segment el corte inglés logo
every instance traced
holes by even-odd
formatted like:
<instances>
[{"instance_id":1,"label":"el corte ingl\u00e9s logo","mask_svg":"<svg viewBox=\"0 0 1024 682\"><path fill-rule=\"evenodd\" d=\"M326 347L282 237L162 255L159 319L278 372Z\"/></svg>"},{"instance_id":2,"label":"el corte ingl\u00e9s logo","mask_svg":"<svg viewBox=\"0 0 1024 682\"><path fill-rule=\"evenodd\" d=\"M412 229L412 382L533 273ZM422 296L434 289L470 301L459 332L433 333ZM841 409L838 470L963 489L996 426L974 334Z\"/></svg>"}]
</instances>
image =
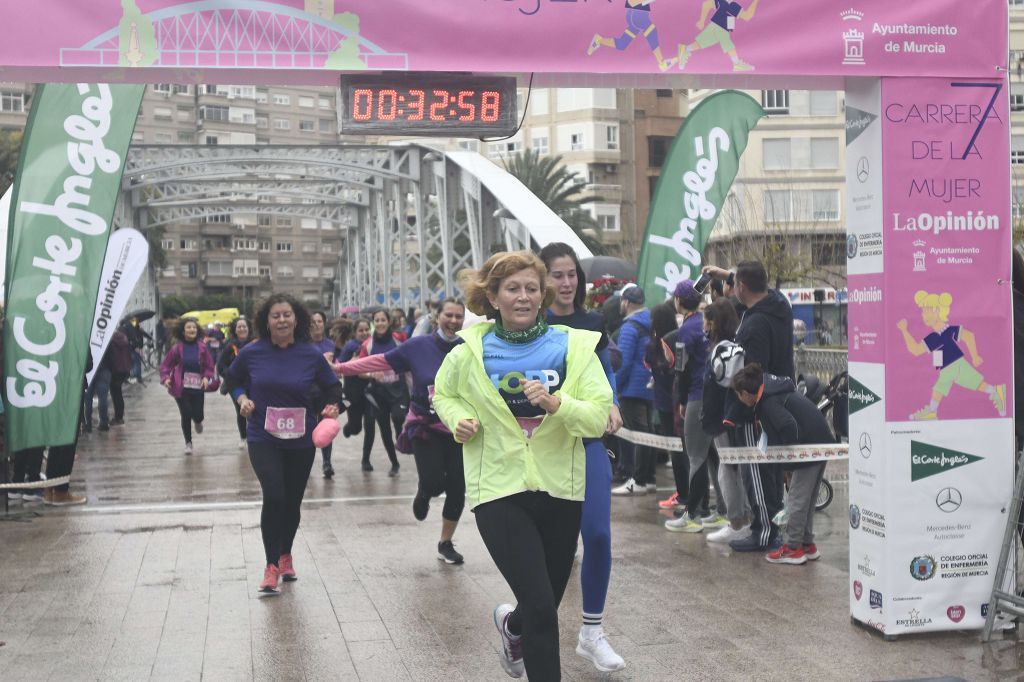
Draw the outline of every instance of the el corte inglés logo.
<instances>
[{"instance_id":1,"label":"el corte ingl\u00e9s logo","mask_svg":"<svg viewBox=\"0 0 1024 682\"><path fill-rule=\"evenodd\" d=\"M940 447L917 441L911 440L911 480L916 481L952 470L983 459L982 457L961 452L948 448Z\"/></svg>"},{"instance_id":2,"label":"el corte ingl\u00e9s logo","mask_svg":"<svg viewBox=\"0 0 1024 682\"><path fill-rule=\"evenodd\" d=\"M882 399L878 395L859 382L854 377L849 376L849 410L851 414L855 413L880 401Z\"/></svg>"}]
</instances>

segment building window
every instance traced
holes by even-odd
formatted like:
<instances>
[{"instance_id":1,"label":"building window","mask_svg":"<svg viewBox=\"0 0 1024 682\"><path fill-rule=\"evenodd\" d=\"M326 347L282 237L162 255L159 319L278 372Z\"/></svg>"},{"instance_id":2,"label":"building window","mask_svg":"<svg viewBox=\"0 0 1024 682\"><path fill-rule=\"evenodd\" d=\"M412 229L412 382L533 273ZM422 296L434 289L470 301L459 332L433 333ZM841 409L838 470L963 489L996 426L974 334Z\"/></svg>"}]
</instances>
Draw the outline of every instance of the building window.
<instances>
[{"instance_id":1,"label":"building window","mask_svg":"<svg viewBox=\"0 0 1024 682\"><path fill-rule=\"evenodd\" d=\"M280 241L276 243L276 252L288 253L292 252L292 243L289 241Z\"/></svg>"},{"instance_id":2,"label":"building window","mask_svg":"<svg viewBox=\"0 0 1024 682\"><path fill-rule=\"evenodd\" d=\"M302 270L302 277L309 279L313 279L318 277L320 272L319 268L314 266L315 267L304 267Z\"/></svg>"},{"instance_id":3,"label":"building window","mask_svg":"<svg viewBox=\"0 0 1024 682\"><path fill-rule=\"evenodd\" d=\"M229 107L221 106L204 105L199 107L199 113L200 119L207 121L217 121L224 122L229 121L230 111Z\"/></svg>"},{"instance_id":4,"label":"building window","mask_svg":"<svg viewBox=\"0 0 1024 682\"><path fill-rule=\"evenodd\" d=\"M258 268L258 275L262 278L271 278L271 266L267 265L260 265Z\"/></svg>"},{"instance_id":5,"label":"building window","mask_svg":"<svg viewBox=\"0 0 1024 682\"><path fill-rule=\"evenodd\" d=\"M179 239L179 250L190 251L196 250L197 246L197 240L193 239Z\"/></svg>"},{"instance_id":6,"label":"building window","mask_svg":"<svg viewBox=\"0 0 1024 682\"><path fill-rule=\"evenodd\" d=\"M273 124L274 129L281 130L290 130L290 121L287 119L274 119Z\"/></svg>"},{"instance_id":7,"label":"building window","mask_svg":"<svg viewBox=\"0 0 1024 682\"><path fill-rule=\"evenodd\" d=\"M161 278L172 278L176 276L177 271L176 267L172 265L163 268L160 272Z\"/></svg>"},{"instance_id":8,"label":"building window","mask_svg":"<svg viewBox=\"0 0 1024 682\"><path fill-rule=\"evenodd\" d=\"M170 239L161 240L161 248L165 251L169 251L174 249L174 240Z\"/></svg>"},{"instance_id":9,"label":"building window","mask_svg":"<svg viewBox=\"0 0 1024 682\"><path fill-rule=\"evenodd\" d=\"M583 149L583 133L572 133L570 136L570 150L575 151L579 151Z\"/></svg>"},{"instance_id":10,"label":"building window","mask_svg":"<svg viewBox=\"0 0 1024 682\"><path fill-rule=\"evenodd\" d=\"M265 104L268 103L268 99L269 95L268 91L264 89L257 89L255 93L255 99L257 103L261 103Z\"/></svg>"},{"instance_id":11,"label":"building window","mask_svg":"<svg viewBox=\"0 0 1024 682\"><path fill-rule=\"evenodd\" d=\"M1024 150L1011 150L1011 164L1018 165L1024 164Z\"/></svg>"},{"instance_id":12,"label":"building window","mask_svg":"<svg viewBox=\"0 0 1024 682\"><path fill-rule=\"evenodd\" d=\"M535 89L532 94L530 104L531 114L536 116L547 115L549 112L549 89Z\"/></svg>"},{"instance_id":13,"label":"building window","mask_svg":"<svg viewBox=\"0 0 1024 682\"><path fill-rule=\"evenodd\" d=\"M173 84L172 87L172 92L175 94L181 94L186 95L190 94L190 85Z\"/></svg>"},{"instance_id":14,"label":"building window","mask_svg":"<svg viewBox=\"0 0 1024 682\"><path fill-rule=\"evenodd\" d=\"M522 149L522 141L502 141L504 142L490 143L489 148L491 157L502 157L511 154L519 153Z\"/></svg>"},{"instance_id":15,"label":"building window","mask_svg":"<svg viewBox=\"0 0 1024 682\"><path fill-rule=\"evenodd\" d=\"M257 116L256 119L256 125L258 129L269 129L269 121L268 117L264 116Z\"/></svg>"},{"instance_id":16,"label":"building window","mask_svg":"<svg viewBox=\"0 0 1024 682\"><path fill-rule=\"evenodd\" d=\"M326 97L320 96L318 99L318 107L327 109L331 108L332 104L330 99Z\"/></svg>"},{"instance_id":17,"label":"building window","mask_svg":"<svg viewBox=\"0 0 1024 682\"><path fill-rule=\"evenodd\" d=\"M811 138L810 143L810 165L812 169L839 169L839 161L838 138Z\"/></svg>"},{"instance_id":18,"label":"building window","mask_svg":"<svg viewBox=\"0 0 1024 682\"><path fill-rule=\"evenodd\" d=\"M324 133L329 133L333 132L334 124L335 122L331 119L319 119L319 132Z\"/></svg>"},{"instance_id":19,"label":"building window","mask_svg":"<svg viewBox=\"0 0 1024 682\"><path fill-rule=\"evenodd\" d=\"M293 223L291 217L285 216L277 216L275 222L276 225L280 227L292 227Z\"/></svg>"},{"instance_id":20,"label":"building window","mask_svg":"<svg viewBox=\"0 0 1024 682\"><path fill-rule=\"evenodd\" d=\"M333 245L329 243L321 243L321 253L328 254L333 253Z\"/></svg>"},{"instance_id":21,"label":"building window","mask_svg":"<svg viewBox=\"0 0 1024 682\"><path fill-rule=\"evenodd\" d=\"M194 117L194 108L187 106L177 106L177 120L185 122L191 121Z\"/></svg>"},{"instance_id":22,"label":"building window","mask_svg":"<svg viewBox=\"0 0 1024 682\"><path fill-rule=\"evenodd\" d=\"M300 119L298 127L299 131L304 132L313 132L315 129L315 121L311 120Z\"/></svg>"},{"instance_id":23,"label":"building window","mask_svg":"<svg viewBox=\"0 0 1024 682\"><path fill-rule=\"evenodd\" d=\"M324 267L321 272L321 276L326 279L330 279L334 277L334 269L331 267Z\"/></svg>"},{"instance_id":24,"label":"building window","mask_svg":"<svg viewBox=\"0 0 1024 682\"><path fill-rule=\"evenodd\" d=\"M299 107L308 108L314 107L314 98L310 96L299 96L298 101Z\"/></svg>"},{"instance_id":25,"label":"building window","mask_svg":"<svg viewBox=\"0 0 1024 682\"><path fill-rule=\"evenodd\" d=\"M811 190L811 219L815 221L834 222L840 220L840 215L839 198L840 194L838 190Z\"/></svg>"},{"instance_id":26,"label":"building window","mask_svg":"<svg viewBox=\"0 0 1024 682\"><path fill-rule=\"evenodd\" d=\"M232 248L236 250L251 251L257 250L257 239L234 238L232 245Z\"/></svg>"},{"instance_id":27,"label":"building window","mask_svg":"<svg viewBox=\"0 0 1024 682\"><path fill-rule=\"evenodd\" d=\"M671 98L674 92L670 89L656 89L656 97L661 98Z\"/></svg>"},{"instance_id":28,"label":"building window","mask_svg":"<svg viewBox=\"0 0 1024 682\"><path fill-rule=\"evenodd\" d=\"M545 155L549 153L549 137L545 135L543 136L536 137L531 140L531 146L538 154Z\"/></svg>"},{"instance_id":29,"label":"building window","mask_svg":"<svg viewBox=\"0 0 1024 682\"><path fill-rule=\"evenodd\" d=\"M663 166L674 137L666 136L650 136L647 138L648 152L648 165L654 168L659 168Z\"/></svg>"},{"instance_id":30,"label":"building window","mask_svg":"<svg viewBox=\"0 0 1024 682\"><path fill-rule=\"evenodd\" d=\"M314 253L318 252L316 247L318 245L314 242L303 242L302 247L302 253Z\"/></svg>"},{"instance_id":31,"label":"building window","mask_svg":"<svg viewBox=\"0 0 1024 682\"><path fill-rule=\"evenodd\" d=\"M185 278L194 279L198 276L198 263L191 263L181 264L180 269L181 277Z\"/></svg>"},{"instance_id":32,"label":"building window","mask_svg":"<svg viewBox=\"0 0 1024 682\"><path fill-rule=\"evenodd\" d=\"M259 242L259 251L264 252L269 252L271 249L271 240L265 240L261 239Z\"/></svg>"},{"instance_id":33,"label":"building window","mask_svg":"<svg viewBox=\"0 0 1024 682\"><path fill-rule=\"evenodd\" d=\"M838 236L828 235L813 235L811 245L812 265L816 267L837 266L846 265L846 255L845 240Z\"/></svg>"},{"instance_id":34,"label":"building window","mask_svg":"<svg viewBox=\"0 0 1024 682\"><path fill-rule=\"evenodd\" d=\"M292 267L288 266L279 266L277 269L277 273L279 277L290 278L294 276L294 272Z\"/></svg>"},{"instance_id":35,"label":"building window","mask_svg":"<svg viewBox=\"0 0 1024 682\"><path fill-rule=\"evenodd\" d=\"M229 98L234 98L255 99L255 90L254 86L241 86L233 85L229 87Z\"/></svg>"},{"instance_id":36,"label":"building window","mask_svg":"<svg viewBox=\"0 0 1024 682\"><path fill-rule=\"evenodd\" d=\"M231 215L226 213L207 216L205 219L205 222L210 223L227 224L231 224Z\"/></svg>"},{"instance_id":37,"label":"building window","mask_svg":"<svg viewBox=\"0 0 1024 682\"><path fill-rule=\"evenodd\" d=\"M230 107L229 120L234 123L253 124L255 121L255 113L253 109L249 108Z\"/></svg>"},{"instance_id":38,"label":"building window","mask_svg":"<svg viewBox=\"0 0 1024 682\"><path fill-rule=\"evenodd\" d=\"M154 84L151 86L153 91L158 93L171 94L171 84L167 83L165 84Z\"/></svg>"},{"instance_id":39,"label":"building window","mask_svg":"<svg viewBox=\"0 0 1024 682\"><path fill-rule=\"evenodd\" d=\"M134 131L131 138L131 143L142 143L144 140L144 134L138 131Z\"/></svg>"},{"instance_id":40,"label":"building window","mask_svg":"<svg viewBox=\"0 0 1024 682\"><path fill-rule=\"evenodd\" d=\"M809 98L809 109L810 116L835 116L837 113L837 97L835 91L810 91Z\"/></svg>"},{"instance_id":41,"label":"building window","mask_svg":"<svg viewBox=\"0 0 1024 682\"><path fill-rule=\"evenodd\" d=\"M0 111L8 113L20 113L24 112L25 106L25 94L4 91L0 91Z\"/></svg>"},{"instance_id":42,"label":"building window","mask_svg":"<svg viewBox=\"0 0 1024 682\"><path fill-rule=\"evenodd\" d=\"M232 276L232 263L229 261L211 261L207 263L206 272L207 276Z\"/></svg>"},{"instance_id":43,"label":"building window","mask_svg":"<svg viewBox=\"0 0 1024 682\"><path fill-rule=\"evenodd\" d=\"M789 90L762 90L762 106L766 113L773 114L785 114L789 112Z\"/></svg>"},{"instance_id":44,"label":"building window","mask_svg":"<svg viewBox=\"0 0 1024 682\"><path fill-rule=\"evenodd\" d=\"M617 150L619 147L619 128L615 125L610 125L606 127L606 140L607 144L606 148L609 150Z\"/></svg>"},{"instance_id":45,"label":"building window","mask_svg":"<svg viewBox=\"0 0 1024 682\"><path fill-rule=\"evenodd\" d=\"M165 133L157 132L155 135L155 142L158 144L172 144L172 137L170 133Z\"/></svg>"},{"instance_id":46,"label":"building window","mask_svg":"<svg viewBox=\"0 0 1024 682\"><path fill-rule=\"evenodd\" d=\"M271 216L268 214L259 214L257 217L257 226L264 226L268 227L271 226Z\"/></svg>"},{"instance_id":47,"label":"building window","mask_svg":"<svg viewBox=\"0 0 1024 682\"><path fill-rule=\"evenodd\" d=\"M766 222L770 223L791 222L793 219L792 206L792 192L788 190L766 190L764 194L764 218Z\"/></svg>"},{"instance_id":48,"label":"building window","mask_svg":"<svg viewBox=\"0 0 1024 682\"><path fill-rule=\"evenodd\" d=\"M177 131L177 140L179 144L193 144L195 140L194 134L188 131Z\"/></svg>"},{"instance_id":49,"label":"building window","mask_svg":"<svg viewBox=\"0 0 1024 682\"><path fill-rule=\"evenodd\" d=\"M273 102L275 105L288 106L290 105L290 96L285 94L281 94L275 93L273 96Z\"/></svg>"},{"instance_id":50,"label":"building window","mask_svg":"<svg viewBox=\"0 0 1024 682\"><path fill-rule=\"evenodd\" d=\"M771 138L763 140L762 153L763 170L786 170L790 169L792 165L791 148L791 142L790 138Z\"/></svg>"}]
</instances>

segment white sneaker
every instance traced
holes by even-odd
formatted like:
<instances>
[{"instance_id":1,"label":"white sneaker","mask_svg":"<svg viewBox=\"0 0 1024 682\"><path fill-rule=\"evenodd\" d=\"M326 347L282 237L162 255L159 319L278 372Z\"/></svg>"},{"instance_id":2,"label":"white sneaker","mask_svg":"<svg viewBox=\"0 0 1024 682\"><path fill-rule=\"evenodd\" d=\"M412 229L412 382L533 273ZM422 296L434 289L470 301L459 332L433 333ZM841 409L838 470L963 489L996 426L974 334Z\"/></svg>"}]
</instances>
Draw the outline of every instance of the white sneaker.
<instances>
[{"instance_id":1,"label":"white sneaker","mask_svg":"<svg viewBox=\"0 0 1024 682\"><path fill-rule=\"evenodd\" d=\"M636 484L634 479L630 478L622 485L611 490L611 494L618 496L641 495L647 494L647 489L645 486Z\"/></svg>"},{"instance_id":2,"label":"white sneaker","mask_svg":"<svg viewBox=\"0 0 1024 682\"><path fill-rule=\"evenodd\" d=\"M521 678L525 673L525 667L522 654L522 644L521 637L513 637L507 632L506 622L509 615L515 610L511 604L500 604L494 609L493 616L494 622L502 641L502 651L500 655L500 662L503 669L510 677Z\"/></svg>"},{"instance_id":3,"label":"white sneaker","mask_svg":"<svg viewBox=\"0 0 1024 682\"><path fill-rule=\"evenodd\" d=\"M738 530L733 529L729 524L712 533L708 534L706 537L709 542L722 543L728 543L735 540L741 540L750 536L751 532L749 526L745 526Z\"/></svg>"},{"instance_id":4,"label":"white sneaker","mask_svg":"<svg viewBox=\"0 0 1024 682\"><path fill-rule=\"evenodd\" d=\"M583 632L579 634L576 653L582 657L591 661L598 671L607 672L621 670L625 665L624 659L614 651L602 629L594 638L584 637Z\"/></svg>"},{"instance_id":5,"label":"white sneaker","mask_svg":"<svg viewBox=\"0 0 1024 682\"><path fill-rule=\"evenodd\" d=\"M247 442L245 439L241 439L239 443L239 450L246 450L247 446Z\"/></svg>"},{"instance_id":6,"label":"white sneaker","mask_svg":"<svg viewBox=\"0 0 1024 682\"><path fill-rule=\"evenodd\" d=\"M187 455L192 455L193 453L193 446L191 442L189 442L185 444L184 454Z\"/></svg>"}]
</instances>

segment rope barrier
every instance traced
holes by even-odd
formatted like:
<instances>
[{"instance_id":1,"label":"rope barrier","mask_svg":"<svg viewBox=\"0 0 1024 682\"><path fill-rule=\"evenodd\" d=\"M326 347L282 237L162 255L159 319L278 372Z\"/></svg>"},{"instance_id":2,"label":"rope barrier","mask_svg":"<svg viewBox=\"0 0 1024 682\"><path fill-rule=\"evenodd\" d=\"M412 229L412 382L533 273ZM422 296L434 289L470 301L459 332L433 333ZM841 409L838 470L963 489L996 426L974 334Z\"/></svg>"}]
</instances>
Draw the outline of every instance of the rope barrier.
<instances>
[{"instance_id":1,"label":"rope barrier","mask_svg":"<svg viewBox=\"0 0 1024 682\"><path fill-rule=\"evenodd\" d=\"M70 483L70 475L60 477L32 482L10 483L0 484L0 491L14 489L43 489Z\"/></svg>"},{"instance_id":2,"label":"rope barrier","mask_svg":"<svg viewBox=\"0 0 1024 682\"><path fill-rule=\"evenodd\" d=\"M770 446L765 453L756 447L731 447L717 448L720 463L730 464L751 463L794 463L848 459L848 444L827 443L790 446ZM681 439L673 436L666 436L634 431L622 427L615 435L631 443L679 453L684 450Z\"/></svg>"}]
</instances>

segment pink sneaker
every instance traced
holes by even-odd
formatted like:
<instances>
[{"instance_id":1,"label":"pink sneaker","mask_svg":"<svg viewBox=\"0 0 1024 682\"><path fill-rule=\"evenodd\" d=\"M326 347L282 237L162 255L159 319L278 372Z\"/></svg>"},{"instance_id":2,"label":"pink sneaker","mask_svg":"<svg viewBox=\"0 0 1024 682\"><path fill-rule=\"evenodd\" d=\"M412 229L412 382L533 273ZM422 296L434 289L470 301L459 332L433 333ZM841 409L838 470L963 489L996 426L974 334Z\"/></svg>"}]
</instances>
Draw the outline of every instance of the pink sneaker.
<instances>
[{"instance_id":1,"label":"pink sneaker","mask_svg":"<svg viewBox=\"0 0 1024 682\"><path fill-rule=\"evenodd\" d=\"M669 498L658 502L659 509L672 509L681 508L685 509L686 505L678 501L679 497L678 492L674 492Z\"/></svg>"},{"instance_id":2,"label":"pink sneaker","mask_svg":"<svg viewBox=\"0 0 1024 682\"><path fill-rule=\"evenodd\" d=\"M267 564L262 582L260 583L259 590L261 593L273 595L279 594L278 584L280 575L279 568L272 564Z\"/></svg>"},{"instance_id":3,"label":"pink sneaker","mask_svg":"<svg viewBox=\"0 0 1024 682\"><path fill-rule=\"evenodd\" d=\"M805 555L807 559L811 561L818 560L821 556L815 544L811 543L812 544L804 544L802 548Z\"/></svg>"},{"instance_id":4,"label":"pink sneaker","mask_svg":"<svg viewBox=\"0 0 1024 682\"><path fill-rule=\"evenodd\" d=\"M278 567L281 578L284 582L292 582L297 580L297 576L293 565L292 554L284 554L279 557Z\"/></svg>"}]
</instances>

